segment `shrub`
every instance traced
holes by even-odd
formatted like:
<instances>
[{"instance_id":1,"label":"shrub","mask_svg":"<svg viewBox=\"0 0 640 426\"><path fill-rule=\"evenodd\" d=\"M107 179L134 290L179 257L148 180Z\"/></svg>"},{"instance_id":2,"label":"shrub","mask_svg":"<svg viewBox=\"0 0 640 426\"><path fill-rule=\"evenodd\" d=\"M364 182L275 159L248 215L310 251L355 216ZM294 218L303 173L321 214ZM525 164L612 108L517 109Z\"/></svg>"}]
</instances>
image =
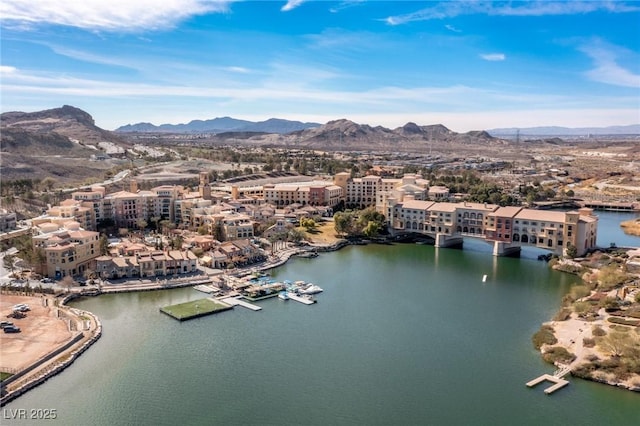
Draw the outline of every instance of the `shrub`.
<instances>
[{"instance_id":1,"label":"shrub","mask_svg":"<svg viewBox=\"0 0 640 426\"><path fill-rule=\"evenodd\" d=\"M560 346L549 347L543 354L542 357L546 362L555 364L557 362L568 364L575 360L576 356L565 348Z\"/></svg>"},{"instance_id":2,"label":"shrub","mask_svg":"<svg viewBox=\"0 0 640 426\"><path fill-rule=\"evenodd\" d=\"M570 293L574 299L575 300L577 300L587 296L590 295L591 291L586 285L579 285L572 288L571 289Z\"/></svg>"},{"instance_id":3,"label":"shrub","mask_svg":"<svg viewBox=\"0 0 640 426\"><path fill-rule=\"evenodd\" d=\"M592 305L588 302L574 302L573 307L574 310L579 316L588 312L592 309Z\"/></svg>"},{"instance_id":4,"label":"shrub","mask_svg":"<svg viewBox=\"0 0 640 426\"><path fill-rule=\"evenodd\" d=\"M595 326L592 328L592 332L593 336L601 337L606 335L607 334L606 331L599 326Z\"/></svg>"},{"instance_id":5,"label":"shrub","mask_svg":"<svg viewBox=\"0 0 640 426\"><path fill-rule=\"evenodd\" d=\"M629 326L633 326L635 327L640 326L640 320L628 320L623 318L615 317L609 317L607 320L612 323L617 324L619 324Z\"/></svg>"},{"instance_id":6,"label":"shrub","mask_svg":"<svg viewBox=\"0 0 640 426\"><path fill-rule=\"evenodd\" d=\"M557 312L553 319L555 321L565 321L569 319L571 315L571 310L566 308L562 308L561 310Z\"/></svg>"},{"instance_id":7,"label":"shrub","mask_svg":"<svg viewBox=\"0 0 640 426\"><path fill-rule=\"evenodd\" d=\"M583 338L583 346L587 348L594 348L596 343L595 338L590 338L587 337Z\"/></svg>"},{"instance_id":8,"label":"shrub","mask_svg":"<svg viewBox=\"0 0 640 426\"><path fill-rule=\"evenodd\" d=\"M586 359L591 362L595 362L600 360L598 356L595 354L590 354L586 356Z\"/></svg>"},{"instance_id":9,"label":"shrub","mask_svg":"<svg viewBox=\"0 0 640 426\"><path fill-rule=\"evenodd\" d=\"M623 269L615 265L611 265L601 268L598 274L599 288L604 291L610 290L617 287L621 285L628 280L629 277L627 273L622 270Z\"/></svg>"},{"instance_id":10,"label":"shrub","mask_svg":"<svg viewBox=\"0 0 640 426\"><path fill-rule=\"evenodd\" d=\"M539 350L543 345L552 345L558 342L554 334L554 331L552 327L548 325L543 325L538 332L535 333L532 337L532 341L535 348Z\"/></svg>"}]
</instances>

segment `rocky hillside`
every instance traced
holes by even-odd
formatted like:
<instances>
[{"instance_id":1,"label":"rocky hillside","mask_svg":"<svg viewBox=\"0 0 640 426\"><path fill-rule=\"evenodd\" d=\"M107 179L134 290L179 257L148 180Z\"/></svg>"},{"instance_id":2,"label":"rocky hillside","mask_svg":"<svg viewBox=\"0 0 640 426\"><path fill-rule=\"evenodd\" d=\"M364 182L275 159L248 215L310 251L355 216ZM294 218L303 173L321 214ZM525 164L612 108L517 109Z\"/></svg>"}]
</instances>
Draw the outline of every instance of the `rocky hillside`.
<instances>
[{"instance_id":1,"label":"rocky hillside","mask_svg":"<svg viewBox=\"0 0 640 426\"><path fill-rule=\"evenodd\" d=\"M217 135L211 139L219 144L227 140L242 141L246 143L257 144L281 145L293 148L307 148L333 150L364 150L393 151L398 150L409 151L413 150L420 151L433 149L440 150L452 150L462 146L471 150L499 147L509 143L491 136L483 131L474 131L466 133L457 133L440 124L434 125L420 126L414 123L408 123L401 127L394 129L390 129L380 126L373 127L365 124L360 124L344 119L329 122L319 127L297 131L284 135L240 133L228 133Z\"/></svg>"},{"instance_id":2,"label":"rocky hillside","mask_svg":"<svg viewBox=\"0 0 640 426\"><path fill-rule=\"evenodd\" d=\"M123 139L109 131L97 127L91 115L80 109L66 105L64 107L35 112L7 112L0 115L0 127L4 130L18 129L28 133L44 135L55 133L86 145L95 145L101 142L111 142L123 146L129 145Z\"/></svg>"},{"instance_id":3,"label":"rocky hillside","mask_svg":"<svg viewBox=\"0 0 640 426\"><path fill-rule=\"evenodd\" d=\"M52 177L60 182L75 182L94 177L102 177L102 171L113 167L114 161L108 159L101 161L89 161L97 156L102 158L106 150L124 153L129 146L128 142L110 132L96 126L90 114L71 106L35 112L8 112L0 115L0 164L3 180L30 179L42 179Z\"/></svg>"}]
</instances>

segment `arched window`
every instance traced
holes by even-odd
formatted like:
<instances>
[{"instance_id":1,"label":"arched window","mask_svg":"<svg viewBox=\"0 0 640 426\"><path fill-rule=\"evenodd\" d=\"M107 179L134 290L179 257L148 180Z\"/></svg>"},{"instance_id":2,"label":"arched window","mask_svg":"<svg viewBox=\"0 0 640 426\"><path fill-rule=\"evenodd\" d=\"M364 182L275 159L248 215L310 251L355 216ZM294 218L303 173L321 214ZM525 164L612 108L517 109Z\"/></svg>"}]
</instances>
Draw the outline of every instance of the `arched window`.
<instances>
[{"instance_id":1,"label":"arched window","mask_svg":"<svg viewBox=\"0 0 640 426\"><path fill-rule=\"evenodd\" d=\"M527 234L523 234L522 237L521 241L524 243L528 243L529 241L528 235Z\"/></svg>"}]
</instances>

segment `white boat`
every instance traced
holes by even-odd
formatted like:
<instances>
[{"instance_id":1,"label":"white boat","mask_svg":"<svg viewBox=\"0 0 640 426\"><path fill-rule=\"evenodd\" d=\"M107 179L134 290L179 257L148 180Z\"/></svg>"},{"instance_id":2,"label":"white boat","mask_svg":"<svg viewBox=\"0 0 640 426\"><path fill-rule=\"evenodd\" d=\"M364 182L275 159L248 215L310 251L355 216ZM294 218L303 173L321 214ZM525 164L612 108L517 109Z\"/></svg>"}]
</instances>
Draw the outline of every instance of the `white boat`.
<instances>
[{"instance_id":1,"label":"white boat","mask_svg":"<svg viewBox=\"0 0 640 426\"><path fill-rule=\"evenodd\" d=\"M316 285L312 284L311 284L305 288L300 290L299 293L308 295L315 294L322 292L323 292L323 289Z\"/></svg>"},{"instance_id":2,"label":"white boat","mask_svg":"<svg viewBox=\"0 0 640 426\"><path fill-rule=\"evenodd\" d=\"M285 293L284 291L278 294L278 298L282 300L289 300L289 296L286 291Z\"/></svg>"}]
</instances>

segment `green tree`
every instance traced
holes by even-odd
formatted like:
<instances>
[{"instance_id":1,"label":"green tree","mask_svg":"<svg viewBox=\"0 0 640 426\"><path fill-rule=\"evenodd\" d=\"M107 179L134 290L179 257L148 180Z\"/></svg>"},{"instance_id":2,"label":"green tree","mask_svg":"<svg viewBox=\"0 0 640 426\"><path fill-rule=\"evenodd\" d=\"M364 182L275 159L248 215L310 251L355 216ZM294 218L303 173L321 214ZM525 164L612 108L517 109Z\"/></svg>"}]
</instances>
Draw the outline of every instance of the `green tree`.
<instances>
[{"instance_id":1,"label":"green tree","mask_svg":"<svg viewBox=\"0 0 640 426\"><path fill-rule=\"evenodd\" d=\"M171 240L171 247L176 250L177 250L181 249L183 244L184 240L181 236L178 235Z\"/></svg>"},{"instance_id":2,"label":"green tree","mask_svg":"<svg viewBox=\"0 0 640 426\"><path fill-rule=\"evenodd\" d=\"M378 235L380 228L379 224L377 222L373 221L369 221L365 227L363 231L364 235L370 238Z\"/></svg>"},{"instance_id":3,"label":"green tree","mask_svg":"<svg viewBox=\"0 0 640 426\"><path fill-rule=\"evenodd\" d=\"M341 235L349 234L353 227L353 222L354 220L352 212L339 212L334 215L334 227L336 232Z\"/></svg>"},{"instance_id":4,"label":"green tree","mask_svg":"<svg viewBox=\"0 0 640 426\"><path fill-rule=\"evenodd\" d=\"M317 224L315 220L311 218L302 217L300 220L300 226L304 228L308 231L311 231L316 228Z\"/></svg>"},{"instance_id":5,"label":"green tree","mask_svg":"<svg viewBox=\"0 0 640 426\"><path fill-rule=\"evenodd\" d=\"M15 265L14 264L16 260L15 256L11 254L6 254L3 259L3 265L6 269L10 270L11 274L13 275L15 269Z\"/></svg>"},{"instance_id":6,"label":"green tree","mask_svg":"<svg viewBox=\"0 0 640 426\"><path fill-rule=\"evenodd\" d=\"M105 255L108 254L109 250L109 241L106 234L101 234L99 241L99 250L101 255Z\"/></svg>"},{"instance_id":7,"label":"green tree","mask_svg":"<svg viewBox=\"0 0 640 426\"><path fill-rule=\"evenodd\" d=\"M288 232L287 237L287 239L295 243L298 243L304 239L304 234L301 230L293 228Z\"/></svg>"},{"instance_id":8,"label":"green tree","mask_svg":"<svg viewBox=\"0 0 640 426\"><path fill-rule=\"evenodd\" d=\"M577 257L578 252L577 251L577 247L570 243L568 243L567 246L565 253L566 253L566 257L570 258L574 258Z\"/></svg>"}]
</instances>

